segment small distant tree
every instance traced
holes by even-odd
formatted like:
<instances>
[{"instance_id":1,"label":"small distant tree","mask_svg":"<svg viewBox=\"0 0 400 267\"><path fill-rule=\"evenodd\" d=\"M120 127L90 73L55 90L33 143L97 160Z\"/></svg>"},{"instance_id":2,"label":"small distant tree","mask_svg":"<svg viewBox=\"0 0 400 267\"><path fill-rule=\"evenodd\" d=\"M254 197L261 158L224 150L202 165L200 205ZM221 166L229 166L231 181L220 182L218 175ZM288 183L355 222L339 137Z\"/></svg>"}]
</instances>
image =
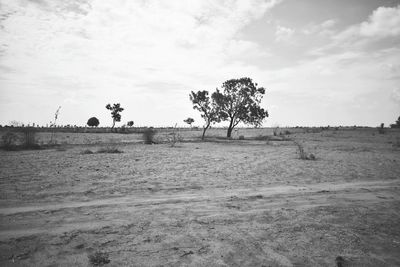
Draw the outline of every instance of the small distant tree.
<instances>
[{"instance_id":1,"label":"small distant tree","mask_svg":"<svg viewBox=\"0 0 400 267\"><path fill-rule=\"evenodd\" d=\"M247 124L253 125L257 127L261 125L263 120L268 116L268 112L260 106L262 98L265 93L265 88L261 87L258 87L257 83L253 83L252 79L244 77L244 78L227 80L223 84L220 92L218 88L212 95L212 98L215 103L216 108L219 118L224 121L229 121L229 126L227 132L227 137L230 139L233 128L241 122Z\"/></svg>"},{"instance_id":2,"label":"small distant tree","mask_svg":"<svg viewBox=\"0 0 400 267\"><path fill-rule=\"evenodd\" d=\"M121 115L120 113L125 109L121 107L119 103L115 104L114 103L112 107L111 104L107 104L105 108L111 111L111 115L113 120L113 123L111 128L114 128L116 122L120 122L121 120Z\"/></svg>"},{"instance_id":3,"label":"small distant tree","mask_svg":"<svg viewBox=\"0 0 400 267\"><path fill-rule=\"evenodd\" d=\"M87 121L87 125L91 127L97 127L99 125L99 121L96 117L92 117Z\"/></svg>"},{"instance_id":4,"label":"small distant tree","mask_svg":"<svg viewBox=\"0 0 400 267\"><path fill-rule=\"evenodd\" d=\"M208 91L204 90L203 91L199 91L196 93L192 91L190 95L190 100L192 101L193 105L193 109L197 110L201 112L201 117L205 120L205 124L203 128L202 140L204 140L206 130L209 128L212 123L219 122L220 120L218 116L215 108L208 94L209 94Z\"/></svg>"},{"instance_id":5,"label":"small distant tree","mask_svg":"<svg viewBox=\"0 0 400 267\"><path fill-rule=\"evenodd\" d=\"M192 123L194 122L194 119L189 117L185 120L182 120L186 123L189 124L190 127L192 127Z\"/></svg>"},{"instance_id":6,"label":"small distant tree","mask_svg":"<svg viewBox=\"0 0 400 267\"><path fill-rule=\"evenodd\" d=\"M127 124L127 126L132 127L134 125L134 121L128 121Z\"/></svg>"}]
</instances>

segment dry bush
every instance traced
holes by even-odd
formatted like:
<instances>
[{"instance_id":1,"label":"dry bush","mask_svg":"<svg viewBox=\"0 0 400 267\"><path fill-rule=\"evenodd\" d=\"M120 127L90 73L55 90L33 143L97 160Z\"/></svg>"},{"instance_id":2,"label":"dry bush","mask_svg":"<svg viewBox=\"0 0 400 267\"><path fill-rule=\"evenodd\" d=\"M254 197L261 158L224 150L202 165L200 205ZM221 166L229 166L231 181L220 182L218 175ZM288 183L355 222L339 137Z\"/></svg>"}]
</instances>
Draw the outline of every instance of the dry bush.
<instances>
[{"instance_id":1,"label":"dry bush","mask_svg":"<svg viewBox=\"0 0 400 267\"><path fill-rule=\"evenodd\" d=\"M298 148L299 158L303 160L316 160L316 159L315 155L311 153L307 153L304 149L303 145L300 143L296 141L294 141L294 143L297 147Z\"/></svg>"},{"instance_id":2,"label":"dry bush","mask_svg":"<svg viewBox=\"0 0 400 267\"><path fill-rule=\"evenodd\" d=\"M176 124L175 126L172 133L166 134L166 142L172 147L173 147L178 143L183 141L183 137L176 131Z\"/></svg>"},{"instance_id":3,"label":"dry bush","mask_svg":"<svg viewBox=\"0 0 400 267\"><path fill-rule=\"evenodd\" d=\"M178 133L172 132L174 133L167 134L166 136L166 140L168 144L172 147L173 147L178 143L183 141L183 140L182 136Z\"/></svg>"},{"instance_id":4,"label":"dry bush","mask_svg":"<svg viewBox=\"0 0 400 267\"><path fill-rule=\"evenodd\" d=\"M98 251L93 254L88 255L89 261L92 265L97 266L99 266L110 263L110 261L108 253Z\"/></svg>"}]
</instances>

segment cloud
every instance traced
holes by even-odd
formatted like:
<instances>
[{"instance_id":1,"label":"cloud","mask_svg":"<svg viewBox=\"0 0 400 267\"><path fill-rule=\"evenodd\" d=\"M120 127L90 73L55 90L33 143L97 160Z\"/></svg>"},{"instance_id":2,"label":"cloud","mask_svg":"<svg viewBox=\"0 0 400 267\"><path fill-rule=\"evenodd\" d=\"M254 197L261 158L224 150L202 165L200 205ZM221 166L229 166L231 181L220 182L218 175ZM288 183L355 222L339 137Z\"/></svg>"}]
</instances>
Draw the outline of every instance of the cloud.
<instances>
[{"instance_id":1,"label":"cloud","mask_svg":"<svg viewBox=\"0 0 400 267\"><path fill-rule=\"evenodd\" d=\"M275 40L278 42L285 42L289 40L291 38L295 31L294 29L289 28L278 25L277 25L275 33Z\"/></svg>"},{"instance_id":2,"label":"cloud","mask_svg":"<svg viewBox=\"0 0 400 267\"><path fill-rule=\"evenodd\" d=\"M367 21L360 24L359 29L359 33L361 36L372 37L392 37L400 35L400 5L394 8L388 7L380 7L374 11Z\"/></svg>"},{"instance_id":3,"label":"cloud","mask_svg":"<svg viewBox=\"0 0 400 267\"><path fill-rule=\"evenodd\" d=\"M307 35L315 34L328 35L332 34L333 32L332 28L337 24L337 20L333 19L329 19L324 21L319 24L312 24L308 25L304 28L302 32Z\"/></svg>"},{"instance_id":4,"label":"cloud","mask_svg":"<svg viewBox=\"0 0 400 267\"><path fill-rule=\"evenodd\" d=\"M391 95L391 99L395 102L399 104L400 104L400 88L396 88L392 90Z\"/></svg>"},{"instance_id":5,"label":"cloud","mask_svg":"<svg viewBox=\"0 0 400 267\"><path fill-rule=\"evenodd\" d=\"M345 51L358 51L371 52L393 48L400 42L400 5L396 7L380 7L373 11L369 17L363 22L349 26L343 30L338 32L332 30L327 32L331 41L329 44L319 47L313 49L308 52L308 55L315 56L329 55L335 53L342 53Z\"/></svg>"},{"instance_id":6,"label":"cloud","mask_svg":"<svg viewBox=\"0 0 400 267\"><path fill-rule=\"evenodd\" d=\"M341 42L355 42L359 41L359 38L378 40L383 38L396 37L400 36L400 5L396 7L380 7L373 11L373 13L369 16L368 20L363 22L359 24L353 25L349 27L335 36L334 39Z\"/></svg>"}]
</instances>

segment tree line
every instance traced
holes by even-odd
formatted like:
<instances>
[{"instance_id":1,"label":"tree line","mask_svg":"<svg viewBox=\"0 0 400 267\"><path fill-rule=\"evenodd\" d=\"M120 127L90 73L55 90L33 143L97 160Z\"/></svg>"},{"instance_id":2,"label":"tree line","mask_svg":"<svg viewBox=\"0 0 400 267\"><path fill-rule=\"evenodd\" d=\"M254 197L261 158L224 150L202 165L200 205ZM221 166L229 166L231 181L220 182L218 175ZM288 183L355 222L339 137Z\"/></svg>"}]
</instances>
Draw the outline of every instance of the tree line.
<instances>
[{"instance_id":1,"label":"tree line","mask_svg":"<svg viewBox=\"0 0 400 267\"><path fill-rule=\"evenodd\" d=\"M202 141L206 132L212 124L224 121L229 121L229 126L227 132L227 137L230 138L233 130L240 122L249 125L260 126L265 118L268 117L268 111L261 107L261 101L265 93L265 88L257 86L259 85L253 82L251 78L245 77L238 79L231 79L224 82L221 87L211 94L206 90L196 92L192 91L189 96L193 105L193 109L198 110L205 122L202 135ZM111 111L112 123L112 129L115 127L115 123L121 121L121 112L124 110L119 103L114 104L107 104L106 109ZM96 117L91 117L87 123L88 126L97 127L100 122ZM194 121L194 118L188 118L183 121L191 126ZM134 122L130 120L126 125L133 126Z\"/></svg>"}]
</instances>

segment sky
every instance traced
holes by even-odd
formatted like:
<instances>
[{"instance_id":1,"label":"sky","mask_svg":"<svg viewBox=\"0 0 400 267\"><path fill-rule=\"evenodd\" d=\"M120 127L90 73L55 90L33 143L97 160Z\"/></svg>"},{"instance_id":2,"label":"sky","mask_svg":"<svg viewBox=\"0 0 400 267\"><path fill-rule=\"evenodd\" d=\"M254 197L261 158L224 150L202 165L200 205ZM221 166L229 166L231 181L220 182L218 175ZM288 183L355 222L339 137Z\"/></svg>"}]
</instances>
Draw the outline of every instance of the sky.
<instances>
[{"instance_id":1,"label":"sky","mask_svg":"<svg viewBox=\"0 0 400 267\"><path fill-rule=\"evenodd\" d=\"M61 105L57 124L85 125L92 115L100 119L100 126L112 126L111 113L104 107L109 103L120 103L124 109L121 122L117 126L133 120L136 126L184 126L184 119L191 117L195 119L194 125L203 126L199 111L193 110L189 97L190 91L207 90L212 92L228 79L248 77L266 89L262 105L271 115L264 122L264 127L347 125L377 126L381 123L391 124L400 116L400 0L155 0L68 0L0 0L0 124L5 125L12 121L45 125L54 119L54 114Z\"/></svg>"}]
</instances>

